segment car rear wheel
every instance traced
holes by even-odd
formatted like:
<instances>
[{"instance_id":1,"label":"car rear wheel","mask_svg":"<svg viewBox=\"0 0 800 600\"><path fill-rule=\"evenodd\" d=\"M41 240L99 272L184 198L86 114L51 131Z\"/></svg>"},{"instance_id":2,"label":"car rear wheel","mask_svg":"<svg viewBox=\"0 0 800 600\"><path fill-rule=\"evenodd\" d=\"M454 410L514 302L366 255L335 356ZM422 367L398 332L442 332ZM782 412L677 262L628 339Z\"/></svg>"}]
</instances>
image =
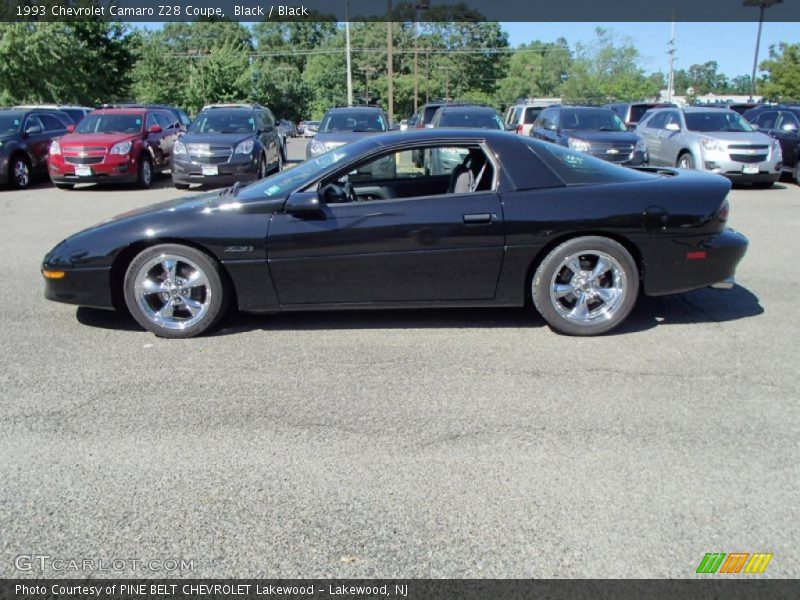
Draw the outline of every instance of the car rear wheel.
<instances>
[{"instance_id":1,"label":"car rear wheel","mask_svg":"<svg viewBox=\"0 0 800 600\"><path fill-rule=\"evenodd\" d=\"M694 158L689 152L685 152L679 156L677 163L678 168L691 170L695 168Z\"/></svg>"},{"instance_id":2,"label":"car rear wheel","mask_svg":"<svg viewBox=\"0 0 800 600\"><path fill-rule=\"evenodd\" d=\"M638 269L630 253L618 242L604 237L589 236L572 239L561 244L549 253L537 268L532 280L532 298L536 308L548 324L556 331L570 335L587 336L602 334L616 327L628 316L637 299L639 287Z\"/></svg>"},{"instance_id":3,"label":"car rear wheel","mask_svg":"<svg viewBox=\"0 0 800 600\"><path fill-rule=\"evenodd\" d=\"M148 248L135 257L127 269L124 281L124 295L127 306L132 315L140 325L158 336L168 338L189 338L205 332L217 322L227 308L228 296L218 266L208 255L193 248L174 244L164 244Z\"/></svg>"},{"instance_id":4,"label":"car rear wheel","mask_svg":"<svg viewBox=\"0 0 800 600\"><path fill-rule=\"evenodd\" d=\"M9 169L9 181L14 188L21 189L25 189L30 185L31 179L31 166L26 156L17 155L12 160Z\"/></svg>"},{"instance_id":5,"label":"car rear wheel","mask_svg":"<svg viewBox=\"0 0 800 600\"><path fill-rule=\"evenodd\" d=\"M137 183L139 187L146 189L150 187L152 183L153 172L152 163L149 157L144 156L140 161L138 172Z\"/></svg>"}]
</instances>

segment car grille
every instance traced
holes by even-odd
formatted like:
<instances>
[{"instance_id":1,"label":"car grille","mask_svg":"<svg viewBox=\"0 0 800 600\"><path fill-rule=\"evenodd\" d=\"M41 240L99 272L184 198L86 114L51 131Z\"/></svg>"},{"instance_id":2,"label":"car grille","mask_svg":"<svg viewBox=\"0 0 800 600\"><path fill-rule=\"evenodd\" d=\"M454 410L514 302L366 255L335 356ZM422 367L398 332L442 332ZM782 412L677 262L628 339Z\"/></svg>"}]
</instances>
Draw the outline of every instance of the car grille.
<instances>
[{"instance_id":1,"label":"car grille","mask_svg":"<svg viewBox=\"0 0 800 600\"><path fill-rule=\"evenodd\" d=\"M732 144L727 147L730 152L730 159L737 162L746 163L757 163L767 160L769 146L764 144ZM732 152L737 150L741 152Z\"/></svg>"},{"instance_id":2,"label":"car grille","mask_svg":"<svg viewBox=\"0 0 800 600\"><path fill-rule=\"evenodd\" d=\"M106 155L107 148L103 147L91 147L70 146L62 148L62 152L65 162L71 164L95 164L102 163Z\"/></svg>"},{"instance_id":3,"label":"car grille","mask_svg":"<svg viewBox=\"0 0 800 600\"><path fill-rule=\"evenodd\" d=\"M634 145L629 143L591 143L589 153L598 158L611 162L625 162L631 159L631 155L634 149Z\"/></svg>"},{"instance_id":4,"label":"car grille","mask_svg":"<svg viewBox=\"0 0 800 600\"><path fill-rule=\"evenodd\" d=\"M104 156L81 157L82 156L66 156L65 161L70 164L74 164L85 165L102 163L104 159Z\"/></svg>"},{"instance_id":5,"label":"car grille","mask_svg":"<svg viewBox=\"0 0 800 600\"><path fill-rule=\"evenodd\" d=\"M204 144L191 144L186 144L187 152L191 161L200 164L220 164L228 162L233 150L231 146L219 146Z\"/></svg>"}]
</instances>

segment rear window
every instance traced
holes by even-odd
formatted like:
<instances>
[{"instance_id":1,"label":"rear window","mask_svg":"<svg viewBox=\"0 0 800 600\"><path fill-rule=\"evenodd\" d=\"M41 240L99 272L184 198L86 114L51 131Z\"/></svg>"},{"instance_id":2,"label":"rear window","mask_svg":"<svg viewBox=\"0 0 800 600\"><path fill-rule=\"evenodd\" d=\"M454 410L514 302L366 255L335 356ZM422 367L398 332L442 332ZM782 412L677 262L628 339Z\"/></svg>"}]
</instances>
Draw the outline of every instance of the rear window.
<instances>
[{"instance_id":1,"label":"rear window","mask_svg":"<svg viewBox=\"0 0 800 600\"><path fill-rule=\"evenodd\" d=\"M526 107L524 115L524 124L533 124L543 109L542 107Z\"/></svg>"},{"instance_id":2,"label":"rear window","mask_svg":"<svg viewBox=\"0 0 800 600\"><path fill-rule=\"evenodd\" d=\"M538 143L530 139L520 138L523 142L527 144L531 151L550 167L566 185L576 185L632 182L649 180L659 176L619 166L564 147L553 144Z\"/></svg>"},{"instance_id":3,"label":"rear window","mask_svg":"<svg viewBox=\"0 0 800 600\"><path fill-rule=\"evenodd\" d=\"M432 105L425 107L423 115L423 120L422 118L423 123L430 123L435 113L441 105Z\"/></svg>"},{"instance_id":4,"label":"rear window","mask_svg":"<svg viewBox=\"0 0 800 600\"><path fill-rule=\"evenodd\" d=\"M652 108L658 105L648 104L642 104L638 105L632 105L630 112L630 123L638 123L641 118L646 112Z\"/></svg>"}]
</instances>

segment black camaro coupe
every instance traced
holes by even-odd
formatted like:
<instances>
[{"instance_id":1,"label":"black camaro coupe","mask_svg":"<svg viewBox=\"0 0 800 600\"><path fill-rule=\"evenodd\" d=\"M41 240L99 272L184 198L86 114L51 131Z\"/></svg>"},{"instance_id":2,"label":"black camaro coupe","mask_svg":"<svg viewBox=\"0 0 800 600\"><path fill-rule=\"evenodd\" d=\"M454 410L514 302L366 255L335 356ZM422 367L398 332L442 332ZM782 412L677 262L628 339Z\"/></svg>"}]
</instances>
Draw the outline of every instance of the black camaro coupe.
<instances>
[{"instance_id":1,"label":"black camaro coupe","mask_svg":"<svg viewBox=\"0 0 800 600\"><path fill-rule=\"evenodd\" d=\"M296 167L250 185L171 201L128 213L69 237L45 256L42 268L47 299L90 307L127 309L143 327L163 337L191 337L210 329L232 304L247 312L272 313L291 310L481 306L521 306L530 301L553 329L567 334L592 335L610 331L627 317L639 294L662 295L708 286L731 287L735 268L747 249L747 238L726 227L730 183L720 176L682 170L620 167L576 151L501 131L432 129L375 136L334 149Z\"/></svg>"}]
</instances>

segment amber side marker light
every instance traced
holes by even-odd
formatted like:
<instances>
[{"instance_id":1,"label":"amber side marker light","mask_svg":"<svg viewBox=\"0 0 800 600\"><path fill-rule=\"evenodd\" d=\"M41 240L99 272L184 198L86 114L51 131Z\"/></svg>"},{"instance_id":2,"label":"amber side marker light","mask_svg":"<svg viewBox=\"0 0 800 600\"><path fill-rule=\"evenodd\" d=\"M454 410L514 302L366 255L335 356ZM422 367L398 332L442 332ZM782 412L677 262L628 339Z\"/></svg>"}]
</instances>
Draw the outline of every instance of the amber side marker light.
<instances>
[{"instance_id":1,"label":"amber side marker light","mask_svg":"<svg viewBox=\"0 0 800 600\"><path fill-rule=\"evenodd\" d=\"M63 278L67 274L63 271L43 270L42 271L43 276L48 279L59 279Z\"/></svg>"}]
</instances>

